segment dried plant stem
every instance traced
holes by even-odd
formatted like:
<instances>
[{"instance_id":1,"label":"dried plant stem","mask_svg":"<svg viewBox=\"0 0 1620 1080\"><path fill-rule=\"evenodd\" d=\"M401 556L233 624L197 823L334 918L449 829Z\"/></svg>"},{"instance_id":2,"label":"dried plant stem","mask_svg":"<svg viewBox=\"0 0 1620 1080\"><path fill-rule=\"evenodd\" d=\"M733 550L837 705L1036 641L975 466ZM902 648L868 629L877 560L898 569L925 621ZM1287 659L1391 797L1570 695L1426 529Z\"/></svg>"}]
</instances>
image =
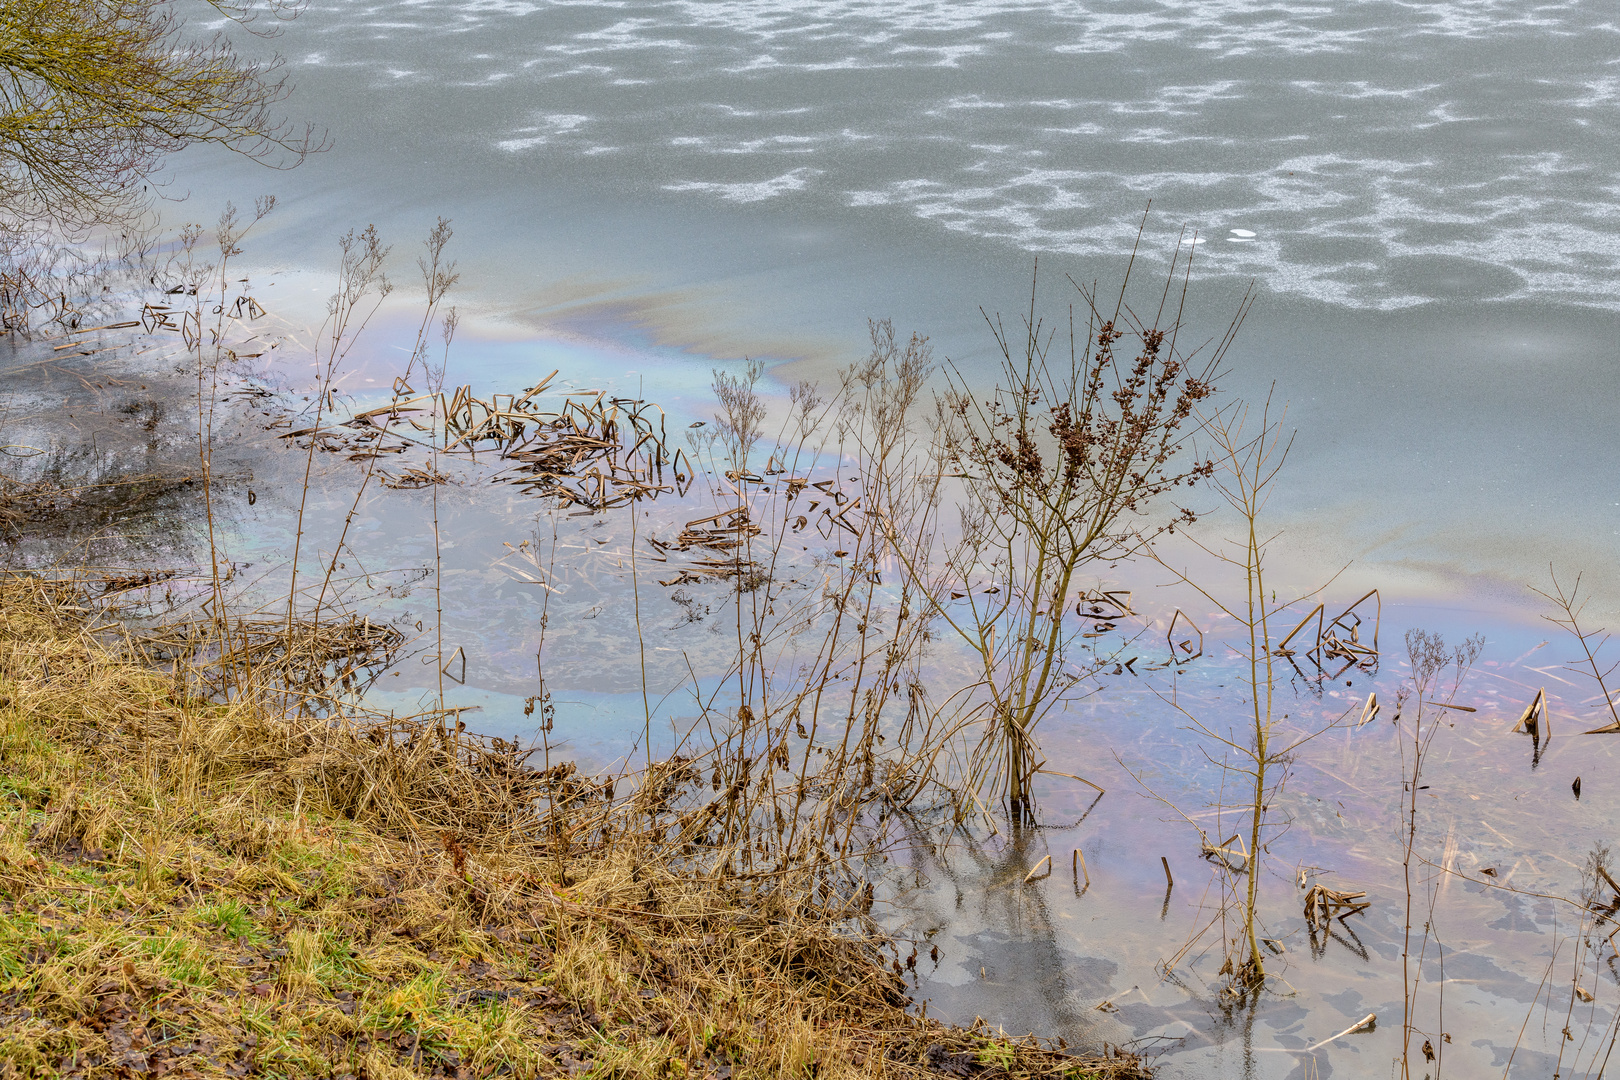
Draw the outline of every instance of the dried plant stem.
<instances>
[{"instance_id":1,"label":"dried plant stem","mask_svg":"<svg viewBox=\"0 0 1620 1080\"><path fill-rule=\"evenodd\" d=\"M1412 1040L1417 1027L1416 1013L1423 960L1421 953L1415 962L1411 954L1417 886L1413 867L1428 862L1417 851L1419 818L1417 797L1427 755L1441 724L1438 720L1427 721L1425 705L1450 705L1483 649L1484 637L1476 634L1449 648L1441 635L1415 628L1408 631L1405 638L1410 670L1410 686L1402 689L1397 706L1397 717L1406 716L1408 698L1415 702L1408 731L1401 742L1405 796L1403 803L1402 877L1404 894L1402 957L1403 991L1401 1077L1410 1080ZM1422 930L1425 944L1434 924L1432 909ZM1441 676L1449 667L1452 675L1449 686L1441 686Z\"/></svg>"},{"instance_id":2,"label":"dried plant stem","mask_svg":"<svg viewBox=\"0 0 1620 1080\"><path fill-rule=\"evenodd\" d=\"M456 310L452 307L443 321L442 330L445 355L437 369L429 368L428 376L434 402L433 427L431 442L431 516L434 546L435 660L440 732L441 738L446 734L444 679L447 663L443 647L442 546L439 512L440 464L441 442L449 436L437 412L444 402L443 388L449 350L458 322Z\"/></svg>"},{"instance_id":3,"label":"dried plant stem","mask_svg":"<svg viewBox=\"0 0 1620 1080\"><path fill-rule=\"evenodd\" d=\"M447 292L459 279L455 262L445 260L444 251L453 234L448 220L441 216L424 243L425 253L417 259L425 290L424 309L405 371L399 378L399 384L407 388L418 367L427 367L429 329ZM375 451L367 456L364 469L325 570L320 590L314 605L317 620L324 606L329 588L348 540L349 532L375 471L378 455Z\"/></svg>"},{"instance_id":4,"label":"dried plant stem","mask_svg":"<svg viewBox=\"0 0 1620 1080\"><path fill-rule=\"evenodd\" d=\"M327 302L327 318L317 339L325 338L325 362L317 379L313 429L318 436L332 395L336 373L342 360L392 288L381 270L390 249L382 244L373 225L356 235L352 230L339 239L340 259L337 288ZM319 438L310 438L301 484L290 570L286 616L287 632L291 638L297 616L298 574L315 452ZM363 316L359 305L375 291L377 296Z\"/></svg>"}]
</instances>

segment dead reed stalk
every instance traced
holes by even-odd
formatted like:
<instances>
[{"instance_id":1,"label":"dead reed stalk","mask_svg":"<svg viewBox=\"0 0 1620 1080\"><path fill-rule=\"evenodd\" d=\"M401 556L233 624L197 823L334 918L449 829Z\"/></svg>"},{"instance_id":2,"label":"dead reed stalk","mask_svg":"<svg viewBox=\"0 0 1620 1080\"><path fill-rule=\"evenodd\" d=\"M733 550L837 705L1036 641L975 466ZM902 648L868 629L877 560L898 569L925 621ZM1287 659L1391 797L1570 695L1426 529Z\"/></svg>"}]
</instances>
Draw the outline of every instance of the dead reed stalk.
<instances>
[{"instance_id":1,"label":"dead reed stalk","mask_svg":"<svg viewBox=\"0 0 1620 1080\"><path fill-rule=\"evenodd\" d=\"M1425 759L1442 723L1429 709L1452 702L1484 647L1483 635L1475 635L1454 646L1448 646L1440 634L1414 628L1406 632L1405 640L1410 668L1408 687L1403 687L1397 707L1396 723L1407 714L1410 703L1410 717L1402 731L1403 805L1402 867L1404 896L1404 920L1401 958L1403 983L1402 1050L1399 1065L1403 1080L1411 1076L1412 1039L1419 1033L1417 1010L1420 983L1423 977L1424 955L1412 956L1417 890L1423 883L1414 878L1414 865L1424 861L1417 851L1419 822L1418 797ZM1420 929L1420 948L1425 955L1428 941L1439 933L1433 918L1433 881L1431 877L1429 917ZM1442 677L1449 667L1452 676L1448 687ZM1438 1038L1440 1031L1425 1033Z\"/></svg>"}]
</instances>

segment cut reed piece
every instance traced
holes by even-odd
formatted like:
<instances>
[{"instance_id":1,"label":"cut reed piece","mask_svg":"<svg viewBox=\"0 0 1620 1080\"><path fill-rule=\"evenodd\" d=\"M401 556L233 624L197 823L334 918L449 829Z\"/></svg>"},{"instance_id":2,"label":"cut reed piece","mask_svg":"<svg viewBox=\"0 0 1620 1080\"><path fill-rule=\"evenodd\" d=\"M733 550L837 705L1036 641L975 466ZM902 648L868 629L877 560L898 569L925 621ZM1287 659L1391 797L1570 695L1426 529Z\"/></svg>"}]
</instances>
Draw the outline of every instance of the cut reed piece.
<instances>
[{"instance_id":1,"label":"cut reed piece","mask_svg":"<svg viewBox=\"0 0 1620 1080\"><path fill-rule=\"evenodd\" d=\"M1375 693L1369 693L1365 703L1359 720L1356 726L1362 726L1373 721L1377 717L1380 707Z\"/></svg>"},{"instance_id":2,"label":"cut reed piece","mask_svg":"<svg viewBox=\"0 0 1620 1080\"><path fill-rule=\"evenodd\" d=\"M1046 873L1039 876L1043 878L1051 875L1050 872L1051 857L1049 853L1041 859L1025 876L1022 883L1027 884L1036 878L1043 867L1047 868Z\"/></svg>"},{"instance_id":3,"label":"cut reed piece","mask_svg":"<svg viewBox=\"0 0 1620 1080\"><path fill-rule=\"evenodd\" d=\"M1085 886L1089 888L1090 883L1089 876L1089 872L1086 866L1082 851L1077 847L1073 852L1073 861L1075 869L1075 874L1077 881L1083 874Z\"/></svg>"},{"instance_id":4,"label":"cut reed piece","mask_svg":"<svg viewBox=\"0 0 1620 1080\"><path fill-rule=\"evenodd\" d=\"M1130 598L1132 594L1130 590L1116 590L1104 591L1099 589L1085 591L1079 596L1074 609L1077 616L1094 620L1101 623L1113 623L1125 617L1136 615L1130 604Z\"/></svg>"},{"instance_id":5,"label":"cut reed piece","mask_svg":"<svg viewBox=\"0 0 1620 1080\"><path fill-rule=\"evenodd\" d=\"M1365 1030L1371 1030L1376 1026L1376 1013L1370 1013L1347 1028L1300 1051L1294 1053L1311 1053L1327 1045L1344 1036Z\"/></svg>"},{"instance_id":6,"label":"cut reed piece","mask_svg":"<svg viewBox=\"0 0 1620 1080\"><path fill-rule=\"evenodd\" d=\"M1242 845L1241 835L1236 834L1218 845L1211 845L1206 841L1201 844L1201 855L1205 858L1219 863L1232 873L1246 873L1250 861L1248 852L1241 847L1234 851L1231 846L1235 843Z\"/></svg>"},{"instance_id":7,"label":"cut reed piece","mask_svg":"<svg viewBox=\"0 0 1620 1080\"><path fill-rule=\"evenodd\" d=\"M1539 740L1544 737L1550 738L1550 718L1548 713L1545 688L1541 688L1537 693L1511 730L1515 733L1524 732L1531 734ZM1611 729L1596 729L1600 731Z\"/></svg>"},{"instance_id":8,"label":"cut reed piece","mask_svg":"<svg viewBox=\"0 0 1620 1080\"><path fill-rule=\"evenodd\" d=\"M1295 651L1288 648L1289 644L1298 633L1315 617L1318 621L1317 643L1321 641L1323 626L1324 604L1318 603L1313 610L1302 619L1283 639L1273 651L1274 656L1288 658L1297 655Z\"/></svg>"},{"instance_id":9,"label":"cut reed piece","mask_svg":"<svg viewBox=\"0 0 1620 1080\"><path fill-rule=\"evenodd\" d=\"M1167 892L1173 888L1174 880L1166 857L1161 856L1161 862L1167 882Z\"/></svg>"},{"instance_id":10,"label":"cut reed piece","mask_svg":"<svg viewBox=\"0 0 1620 1080\"><path fill-rule=\"evenodd\" d=\"M1314 930L1326 927L1331 920L1336 918L1342 921L1351 915L1365 912L1370 906L1370 902L1365 901L1366 892L1346 892L1331 890L1319 884L1312 887L1306 894L1304 900L1304 916L1309 927Z\"/></svg>"}]
</instances>

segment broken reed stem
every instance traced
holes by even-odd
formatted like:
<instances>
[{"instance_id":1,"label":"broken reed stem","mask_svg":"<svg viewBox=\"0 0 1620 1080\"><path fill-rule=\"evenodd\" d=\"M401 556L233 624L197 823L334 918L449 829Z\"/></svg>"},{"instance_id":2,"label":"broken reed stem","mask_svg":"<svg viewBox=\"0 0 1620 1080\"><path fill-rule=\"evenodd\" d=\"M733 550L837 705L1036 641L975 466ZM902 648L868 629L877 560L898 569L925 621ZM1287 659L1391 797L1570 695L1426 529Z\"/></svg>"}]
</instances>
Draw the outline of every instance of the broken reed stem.
<instances>
[{"instance_id":1,"label":"broken reed stem","mask_svg":"<svg viewBox=\"0 0 1620 1080\"><path fill-rule=\"evenodd\" d=\"M1407 777L1408 801L1403 863L1404 912L1402 957L1403 994L1401 1075L1403 1080L1410 1080L1410 1058L1415 991L1411 979L1409 954L1412 927L1413 887L1411 872L1417 822L1416 797L1421 771L1423 745L1421 735L1423 686L1417 690L1418 706L1413 722L1412 760L1410 773Z\"/></svg>"},{"instance_id":2,"label":"broken reed stem","mask_svg":"<svg viewBox=\"0 0 1620 1080\"><path fill-rule=\"evenodd\" d=\"M430 434L431 506L431 517L434 545L435 648L436 687L440 720L440 738L445 737L446 727L443 718L445 707L444 679L448 662L444 655L443 642L442 561L442 541L439 516L439 493L440 425L438 411L443 402L443 384L448 362L448 351L457 326L456 312L452 307L441 326L445 353L437 369L428 368L429 385L433 393L433 428ZM456 729L459 734L463 726L458 719Z\"/></svg>"}]
</instances>

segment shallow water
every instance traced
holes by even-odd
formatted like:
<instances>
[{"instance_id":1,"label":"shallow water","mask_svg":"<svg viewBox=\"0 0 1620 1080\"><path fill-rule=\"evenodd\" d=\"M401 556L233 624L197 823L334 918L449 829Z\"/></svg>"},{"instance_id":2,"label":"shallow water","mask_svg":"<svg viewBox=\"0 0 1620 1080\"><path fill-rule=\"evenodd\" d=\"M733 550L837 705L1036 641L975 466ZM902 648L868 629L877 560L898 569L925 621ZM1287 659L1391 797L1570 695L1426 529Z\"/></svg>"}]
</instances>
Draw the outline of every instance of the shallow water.
<instances>
[{"instance_id":1,"label":"shallow water","mask_svg":"<svg viewBox=\"0 0 1620 1080\"><path fill-rule=\"evenodd\" d=\"M1376 690L1386 711L1366 727L1332 731L1302 748L1274 810L1290 827L1270 847L1260 887L1264 929L1282 951L1266 958L1276 991L1252 1010L1222 1006L1213 993L1220 946L1166 978L1161 969L1215 913L1217 869L1198 858L1198 835L1173 810L1145 796L1144 785L1166 796L1212 833L1235 833L1198 809L1220 800L1221 773L1202 756L1198 741L1153 694L1138 684L1111 687L1092 710L1073 710L1042 742L1062 769L1079 771L1110 789L1078 828L1047 832L986 866L959 852L951 875L935 869L933 889L910 925L947 942L939 970L928 972L919 989L938 1012L984 1018L1013 1030L1089 1031L1113 1042L1164 1051L1164 1076L1360 1076L1384 1071L1399 1054L1401 1000L1399 976L1404 900L1400 861L1401 758L1387 704L1405 665L1393 665L1373 679L1360 674L1320 698L1297 680L1281 704L1301 732L1349 707L1355 720L1366 690ZM1417 619L1454 637L1477 625L1490 625L1487 659L1458 698L1480 709L1439 730L1423 779L1419 852L1472 880L1419 866L1417 927L1429 922L1444 949L1444 986L1432 967L1423 986L1425 1025L1432 1032L1437 994L1444 993L1442 1029L1453 1036L1445 1065L1461 1076L1502 1071L1522 1034L1511 1075L1550 1075L1573 1001L1572 1041L1564 1049L1564 1075L1586 1075L1607 1048L1614 976L1582 962L1582 985L1598 992L1595 1006L1572 999L1577 910L1554 901L1474 884L1494 880L1528 892L1575 897L1584 853L1614 835L1616 802L1590 779L1612 775L1614 750L1601 736L1577 736L1568 718L1537 761L1528 737L1508 729L1543 682L1573 700L1586 695L1552 667L1537 628L1507 624L1495 613L1406 608L1385 612L1396 625ZM1300 870L1308 883L1366 893L1372 908L1313 936L1301 914ZM1193 711L1234 723L1240 710L1208 684L1239 674L1217 664L1191 677ZM1375 1012L1379 1025L1310 1053L1297 1053L1364 1018ZM1074 847L1082 849L1092 884L1081 896L1070 867ZM1055 859L1053 875L1026 886L1021 879L1048 852ZM1169 862L1176 884L1168 895L1160 856ZM1576 774L1584 778L1579 801L1569 787ZM1437 898L1431 918L1426 905L1431 882Z\"/></svg>"},{"instance_id":2,"label":"shallow water","mask_svg":"<svg viewBox=\"0 0 1620 1080\"><path fill-rule=\"evenodd\" d=\"M279 41L299 85L292 109L333 129L337 148L284 175L199 150L175 164L190 200L165 212L209 221L222 200L275 191L283 205L247 243L255 290L295 337L318 319L339 232L375 220L397 247L395 276L410 282L409 247L439 213L454 219L464 323L447 381L490 393L530 385L545 374L660 402L676 427L710 417L709 369L766 356L773 392L862 356L868 316L919 329L975 379L990 372L991 342L978 309L1021 311L1037 254L1047 309L1068 304L1065 279L1118 281L1149 200L1139 273L1159 276L1184 228L1198 233L1188 325L1215 334L1252 280L1259 299L1232 355L1232 391L1285 399L1300 434L1274 503L1278 583L1309 588L1349 565L1328 592L1341 606L1375 585L1384 593L1385 664L1375 678L1351 672L1318 697L1302 679L1285 690L1290 721L1311 724L1380 694L1380 721L1303 747L1280 807L1294 824L1273 846L1262 899L1281 974L1296 991L1229 1014L1214 1003L1210 956L1166 981L1154 969L1190 936L1212 874L1190 825L1144 794L1126 766L1196 818L1221 778L1163 700L1169 673L1117 679L1043 728L1051 764L1109 789L1081 824L987 851L915 857L928 880L894 922L941 945L918 985L933 1014L1162 1050L1166 1076L1382 1074L1400 1039L1399 752L1389 723L1407 627L1487 635L1485 658L1458 699L1478 707L1436 737L1423 833L1434 857L1525 890L1574 896L1585 852L1615 833L1610 741L1577 735L1601 703L1558 664L1573 655L1530 597L1549 564L1587 571L1596 613L1620 611L1615 439L1619 246L1614 14L1599 4L1446 0L1424 3L625 3L317 2ZM550 536L551 519L507 488L468 484L441 489L446 638L467 653L467 684L449 691L477 730L531 739L540 603L550 595L543 663L557 703L554 750L605 766L630 753L646 722L622 517L561 519L557 545L568 561L552 595L514 575L509 545ZM1461 1076L1501 1071L1526 1019L1512 1074L1549 1075L1570 997L1572 907L1450 879L1433 918L1447 950L1445 1066ZM376 490L357 517L352 597L412 626L430 608L425 493ZM258 498L234 488L228 548L265 596L274 596L304 458L245 422L238 452ZM718 595L702 621L643 581L649 696L672 732L693 709L665 693L726 650ZM358 407L383 394L408 353L414 322L406 296L370 330L342 385ZM1367 892L1373 904L1314 956L1300 913L1299 866ZM1240 717L1231 666L1214 648L1181 674L1179 692L1211 717ZM1563 1074L1595 1062L1617 989L1611 973L1571 1021ZM311 544L329 547L353 493L353 468L324 461L315 478ZM1529 740L1506 730L1541 685L1554 697L1554 739L1534 763ZM1131 581L1157 634L1179 604L1218 637L1204 609L1144 575ZM383 707L414 709L436 680L416 658L372 695ZM1058 785L1045 794L1050 821L1080 817L1090 790ZM306 374L286 363L268 374L296 409ZM1379 1026L1298 1055L1373 1011ZM1093 884L1077 898L1068 869L1081 847ZM680 516L662 503L643 522L657 530ZM1021 881L1050 852L1052 876ZM1166 903L1161 855L1177 880Z\"/></svg>"}]
</instances>

